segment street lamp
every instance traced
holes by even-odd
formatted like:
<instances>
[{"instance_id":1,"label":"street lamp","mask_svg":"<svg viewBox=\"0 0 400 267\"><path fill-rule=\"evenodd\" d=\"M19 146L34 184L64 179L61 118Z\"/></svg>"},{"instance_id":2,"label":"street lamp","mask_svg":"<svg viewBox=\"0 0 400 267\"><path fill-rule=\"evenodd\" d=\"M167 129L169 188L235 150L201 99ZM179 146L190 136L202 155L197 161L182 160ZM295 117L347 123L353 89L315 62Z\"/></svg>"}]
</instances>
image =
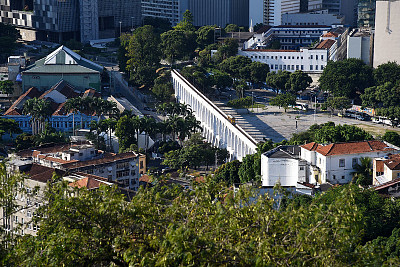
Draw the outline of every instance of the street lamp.
<instances>
[{"instance_id":1,"label":"street lamp","mask_svg":"<svg viewBox=\"0 0 400 267\"><path fill-rule=\"evenodd\" d=\"M122 21L119 21L120 27L120 37L122 34Z\"/></svg>"}]
</instances>

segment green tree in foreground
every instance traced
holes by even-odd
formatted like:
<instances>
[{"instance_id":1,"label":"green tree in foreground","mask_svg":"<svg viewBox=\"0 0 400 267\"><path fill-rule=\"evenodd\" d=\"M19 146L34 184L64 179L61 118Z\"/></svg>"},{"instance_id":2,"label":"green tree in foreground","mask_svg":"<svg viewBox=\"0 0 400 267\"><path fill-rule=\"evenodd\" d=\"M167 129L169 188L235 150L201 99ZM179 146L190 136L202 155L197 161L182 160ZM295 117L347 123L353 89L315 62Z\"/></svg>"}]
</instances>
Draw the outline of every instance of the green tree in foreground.
<instances>
[{"instance_id":1,"label":"green tree in foreground","mask_svg":"<svg viewBox=\"0 0 400 267\"><path fill-rule=\"evenodd\" d=\"M363 238L382 229L378 221L388 219L384 209L398 212L395 206L371 191L363 191L355 186L344 186L333 189L307 202L290 202L277 210L277 202L267 196L259 196L243 187L236 192L218 184L214 185L207 182L194 187L192 191L183 191L176 187L168 188L155 187L147 190L140 190L130 202L125 202L124 197L113 188L102 187L96 191L68 187L64 184L54 183L46 194L48 204L42 208L38 218L41 224L40 230L37 236L28 236L18 239L11 263L15 266L93 266L114 264L118 266L189 266L260 266L279 265L300 266L306 262L312 266L352 266L385 265L387 261L382 250L372 244L364 247ZM385 223L390 235L394 227ZM394 259L398 259L393 252Z\"/></svg>"},{"instance_id":2,"label":"green tree in foreground","mask_svg":"<svg viewBox=\"0 0 400 267\"><path fill-rule=\"evenodd\" d=\"M388 82L392 83L394 85L398 85L400 80L399 81L400 73L400 66L395 62L390 62L379 65L373 72L376 85L383 85Z\"/></svg>"},{"instance_id":3,"label":"green tree in foreground","mask_svg":"<svg viewBox=\"0 0 400 267\"><path fill-rule=\"evenodd\" d=\"M358 163L354 166L355 172L353 175L353 181L355 181L355 183L363 186L367 186L372 185L373 180L372 169L372 162L371 158L365 157L361 157L360 159L360 163Z\"/></svg>"},{"instance_id":4,"label":"green tree in foreground","mask_svg":"<svg viewBox=\"0 0 400 267\"><path fill-rule=\"evenodd\" d=\"M331 109L331 116L335 110L341 110L343 115L345 109L348 109L352 107L351 100L346 97L329 97L326 104L327 104L327 107Z\"/></svg>"}]
</instances>

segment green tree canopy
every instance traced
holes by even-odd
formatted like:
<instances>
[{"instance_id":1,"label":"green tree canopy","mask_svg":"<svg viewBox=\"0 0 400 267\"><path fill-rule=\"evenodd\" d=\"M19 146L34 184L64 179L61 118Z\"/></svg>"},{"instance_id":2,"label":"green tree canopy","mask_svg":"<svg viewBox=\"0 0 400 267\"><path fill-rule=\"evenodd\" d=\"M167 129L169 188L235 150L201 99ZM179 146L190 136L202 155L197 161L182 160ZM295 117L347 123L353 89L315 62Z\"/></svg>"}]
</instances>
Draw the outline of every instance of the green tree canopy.
<instances>
[{"instance_id":1,"label":"green tree canopy","mask_svg":"<svg viewBox=\"0 0 400 267\"><path fill-rule=\"evenodd\" d=\"M326 103L328 108L330 108L332 114L334 111L335 110L342 110L348 109L352 107L351 100L346 97L329 97Z\"/></svg>"},{"instance_id":2,"label":"green tree canopy","mask_svg":"<svg viewBox=\"0 0 400 267\"><path fill-rule=\"evenodd\" d=\"M353 99L364 92L364 89L370 87L373 83L373 75L372 68L359 59L352 58L334 62L330 60L327 65L324 69L322 74L319 80L321 90L331 92L335 96L344 96Z\"/></svg>"},{"instance_id":3,"label":"green tree canopy","mask_svg":"<svg viewBox=\"0 0 400 267\"><path fill-rule=\"evenodd\" d=\"M268 74L270 70L268 64L260 63L262 62L255 62L257 61L253 62L249 65L250 75L250 81L253 83L261 83L265 81Z\"/></svg>"},{"instance_id":4,"label":"green tree canopy","mask_svg":"<svg viewBox=\"0 0 400 267\"><path fill-rule=\"evenodd\" d=\"M214 43L215 41L215 31L216 25L208 25L200 27L196 32L197 36L196 42L197 41L198 46L202 49L209 45Z\"/></svg>"},{"instance_id":5,"label":"green tree canopy","mask_svg":"<svg viewBox=\"0 0 400 267\"><path fill-rule=\"evenodd\" d=\"M249 73L250 75L249 67L252 62L251 59L248 58L244 56L235 56L225 59L219 66L220 70L230 74L232 77L236 78L240 78L245 80L249 80Z\"/></svg>"},{"instance_id":6,"label":"green tree canopy","mask_svg":"<svg viewBox=\"0 0 400 267\"><path fill-rule=\"evenodd\" d=\"M400 66L395 62L390 62L379 65L373 72L376 85L384 85L384 84L389 82L393 84L394 85L398 85L400 80Z\"/></svg>"},{"instance_id":7,"label":"green tree canopy","mask_svg":"<svg viewBox=\"0 0 400 267\"><path fill-rule=\"evenodd\" d=\"M17 43L16 42L19 37L20 39L20 35L18 30L13 26L9 24L5 24L0 22L0 62L5 62L6 59L10 54L16 47Z\"/></svg>"},{"instance_id":8,"label":"green tree canopy","mask_svg":"<svg viewBox=\"0 0 400 267\"><path fill-rule=\"evenodd\" d=\"M173 28L175 29L185 31L194 31L195 29L195 27L193 25L194 19L192 13L188 10L186 10L183 15L183 19Z\"/></svg>"},{"instance_id":9,"label":"green tree canopy","mask_svg":"<svg viewBox=\"0 0 400 267\"><path fill-rule=\"evenodd\" d=\"M220 63L224 60L237 55L238 51L238 42L236 39L230 38L226 38L228 39L225 39L223 44L218 47L217 50L216 54L214 55L214 59L216 63Z\"/></svg>"},{"instance_id":10,"label":"green tree canopy","mask_svg":"<svg viewBox=\"0 0 400 267\"><path fill-rule=\"evenodd\" d=\"M384 135L382 137L383 140L388 142L394 145L399 146L400 146L400 134L396 132L392 131L386 131Z\"/></svg>"},{"instance_id":11,"label":"green tree canopy","mask_svg":"<svg viewBox=\"0 0 400 267\"><path fill-rule=\"evenodd\" d=\"M278 70L278 72L271 72L267 74L266 80L266 84L271 87L275 89L277 91L279 90L284 91L288 91L286 90L291 87L288 86L290 85L288 82L290 78L291 73L285 70L283 72L282 70Z\"/></svg>"},{"instance_id":12,"label":"green tree canopy","mask_svg":"<svg viewBox=\"0 0 400 267\"><path fill-rule=\"evenodd\" d=\"M6 81L0 81L0 91L1 93L9 95L14 93L14 84L13 82L9 80L4 80Z\"/></svg>"},{"instance_id":13,"label":"green tree canopy","mask_svg":"<svg viewBox=\"0 0 400 267\"><path fill-rule=\"evenodd\" d=\"M361 97L363 106L374 108L382 107L383 108L387 108L393 106L400 106L400 85L395 85L389 81L384 84L367 88L366 87L365 92Z\"/></svg>"},{"instance_id":14,"label":"green tree canopy","mask_svg":"<svg viewBox=\"0 0 400 267\"><path fill-rule=\"evenodd\" d=\"M161 45L164 57L166 59L173 63L175 60L188 59L192 57L195 49L197 45L196 40L196 34L192 31L185 31L181 29L174 29L161 34Z\"/></svg>"},{"instance_id":15,"label":"green tree canopy","mask_svg":"<svg viewBox=\"0 0 400 267\"><path fill-rule=\"evenodd\" d=\"M296 71L290 74L287 83L288 83L287 88L292 94L296 94L300 91L304 91L305 90L309 87L312 82L312 78L306 73L300 70L296 70Z\"/></svg>"},{"instance_id":16,"label":"green tree canopy","mask_svg":"<svg viewBox=\"0 0 400 267\"><path fill-rule=\"evenodd\" d=\"M289 106L294 105L295 105L296 101L296 96L289 93L284 93L286 94L280 94L275 97L270 101L270 105L281 107L283 107L285 111L286 112Z\"/></svg>"},{"instance_id":17,"label":"green tree canopy","mask_svg":"<svg viewBox=\"0 0 400 267\"><path fill-rule=\"evenodd\" d=\"M160 41L159 36L155 32L153 27L149 25L145 25L136 29L130 38L128 46L126 49L128 58L127 65L127 69L130 75L130 79L134 84L139 85L151 86L153 82L156 77L156 70L160 64L161 54L159 45Z\"/></svg>"},{"instance_id":18,"label":"green tree canopy","mask_svg":"<svg viewBox=\"0 0 400 267\"><path fill-rule=\"evenodd\" d=\"M239 30L239 26L235 24L228 24L227 26L226 24L225 31L226 32L238 32Z\"/></svg>"}]
</instances>

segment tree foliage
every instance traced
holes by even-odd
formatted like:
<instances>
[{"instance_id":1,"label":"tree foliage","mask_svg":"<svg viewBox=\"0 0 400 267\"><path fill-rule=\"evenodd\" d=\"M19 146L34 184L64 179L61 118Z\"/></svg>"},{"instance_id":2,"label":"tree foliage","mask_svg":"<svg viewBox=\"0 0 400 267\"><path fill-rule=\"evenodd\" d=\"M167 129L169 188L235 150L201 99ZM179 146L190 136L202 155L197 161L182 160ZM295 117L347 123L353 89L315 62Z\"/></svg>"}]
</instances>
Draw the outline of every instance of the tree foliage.
<instances>
[{"instance_id":1,"label":"tree foliage","mask_svg":"<svg viewBox=\"0 0 400 267\"><path fill-rule=\"evenodd\" d=\"M373 77L372 68L364 63L362 60L350 58L340 61L329 61L327 65L324 69L322 74L319 80L320 84L321 91L328 91L335 96L344 96L348 98L353 99L364 92L364 89L369 87L374 84Z\"/></svg>"},{"instance_id":2,"label":"tree foliage","mask_svg":"<svg viewBox=\"0 0 400 267\"><path fill-rule=\"evenodd\" d=\"M296 71L290 74L287 82L288 84L286 89L290 91L292 94L296 94L300 91L304 91L305 90L309 87L312 82L312 78L306 73L300 70L296 70Z\"/></svg>"},{"instance_id":3,"label":"tree foliage","mask_svg":"<svg viewBox=\"0 0 400 267\"><path fill-rule=\"evenodd\" d=\"M284 93L286 94L280 94L275 97L270 101L270 105L282 107L284 108L285 112L287 111L288 107L292 105L292 106L295 105L296 101L296 96L289 93Z\"/></svg>"},{"instance_id":4,"label":"tree foliage","mask_svg":"<svg viewBox=\"0 0 400 267\"><path fill-rule=\"evenodd\" d=\"M383 85L389 82L393 84L394 85L398 85L399 81L400 73L400 66L395 62L390 62L379 65L373 72L376 85Z\"/></svg>"},{"instance_id":5,"label":"tree foliage","mask_svg":"<svg viewBox=\"0 0 400 267\"><path fill-rule=\"evenodd\" d=\"M331 109L331 113L335 112L333 111L336 110L342 110L348 109L352 107L351 100L346 97L329 97L326 103L327 107Z\"/></svg>"},{"instance_id":6,"label":"tree foliage","mask_svg":"<svg viewBox=\"0 0 400 267\"><path fill-rule=\"evenodd\" d=\"M16 42L19 37L20 39L20 35L18 30L13 26L9 24L5 24L0 22L0 62L3 62L12 52L16 47Z\"/></svg>"},{"instance_id":7,"label":"tree foliage","mask_svg":"<svg viewBox=\"0 0 400 267\"><path fill-rule=\"evenodd\" d=\"M400 146L400 134L396 132L392 131L386 131L384 135L382 137L383 140L392 144L396 146Z\"/></svg>"},{"instance_id":8,"label":"tree foliage","mask_svg":"<svg viewBox=\"0 0 400 267\"><path fill-rule=\"evenodd\" d=\"M290 77L290 72L286 71L278 70L278 72L269 72L266 78L266 84L271 87L275 89L276 91L280 90L281 92L285 92L288 88L289 86L288 81Z\"/></svg>"},{"instance_id":9,"label":"tree foliage","mask_svg":"<svg viewBox=\"0 0 400 267\"><path fill-rule=\"evenodd\" d=\"M160 39L151 25L146 25L135 30L129 40L128 47L125 47L127 53L128 59L126 68L129 72L130 79L134 84L139 85L151 86L156 76L156 71L160 63L161 56L160 45Z\"/></svg>"}]
</instances>

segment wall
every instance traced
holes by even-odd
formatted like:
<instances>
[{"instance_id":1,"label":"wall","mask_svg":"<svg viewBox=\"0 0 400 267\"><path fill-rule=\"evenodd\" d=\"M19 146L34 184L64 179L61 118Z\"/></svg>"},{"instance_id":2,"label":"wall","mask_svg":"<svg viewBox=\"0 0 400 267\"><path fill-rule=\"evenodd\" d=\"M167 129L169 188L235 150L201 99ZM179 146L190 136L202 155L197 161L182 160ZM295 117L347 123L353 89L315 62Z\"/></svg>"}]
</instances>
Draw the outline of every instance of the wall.
<instances>
[{"instance_id":1,"label":"wall","mask_svg":"<svg viewBox=\"0 0 400 267\"><path fill-rule=\"evenodd\" d=\"M247 133L240 127L231 123L228 119L228 116L225 114L206 97L201 93L183 77L180 73L173 69L172 74L173 85L175 92L175 96L178 102L184 103L189 105L193 111L196 118L200 121L203 128L203 134L209 143L210 142L214 146L227 149L231 155L231 159L236 159L241 160L245 156L256 152L257 142Z\"/></svg>"},{"instance_id":2,"label":"wall","mask_svg":"<svg viewBox=\"0 0 400 267\"><path fill-rule=\"evenodd\" d=\"M376 1L375 33L374 56L373 64L374 68L382 64L390 61L394 61L400 64L400 45L399 47L400 39L400 1Z\"/></svg>"},{"instance_id":3,"label":"wall","mask_svg":"<svg viewBox=\"0 0 400 267\"><path fill-rule=\"evenodd\" d=\"M282 186L287 187L289 186L296 187L298 181L305 180L305 169L303 166L303 170L300 170L299 164L299 160L295 159L283 158L269 158L263 154L261 157L261 166L262 186L268 187L272 187L279 181Z\"/></svg>"}]
</instances>

